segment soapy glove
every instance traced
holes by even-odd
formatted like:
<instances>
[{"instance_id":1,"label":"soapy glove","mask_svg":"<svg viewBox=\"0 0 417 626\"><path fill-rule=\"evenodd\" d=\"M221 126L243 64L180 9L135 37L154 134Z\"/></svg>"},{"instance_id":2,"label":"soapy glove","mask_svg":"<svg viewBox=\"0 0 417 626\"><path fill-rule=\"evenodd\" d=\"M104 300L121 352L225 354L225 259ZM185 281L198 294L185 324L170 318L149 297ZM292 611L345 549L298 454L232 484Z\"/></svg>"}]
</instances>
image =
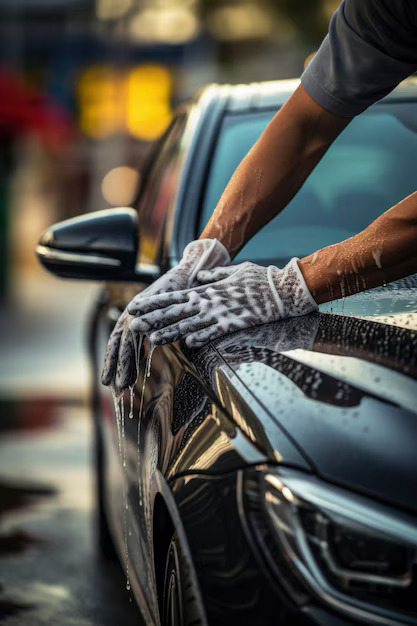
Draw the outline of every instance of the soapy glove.
<instances>
[{"instance_id":1,"label":"soapy glove","mask_svg":"<svg viewBox=\"0 0 417 626\"><path fill-rule=\"evenodd\" d=\"M217 350L226 355L232 354L241 355L254 349L264 350L270 353L281 353L299 349L312 350L318 332L320 315L315 311L300 318L295 317L245 329L217 339L213 343Z\"/></svg>"},{"instance_id":2,"label":"soapy glove","mask_svg":"<svg viewBox=\"0 0 417 626\"><path fill-rule=\"evenodd\" d=\"M286 318L304 315L319 309L308 289L298 264L299 259L294 258L281 270L274 266L264 267L248 262L239 265L198 272L197 280L202 284L198 287L168 294L162 294L142 300L133 301L128 307L129 313L135 316L129 327L136 332L148 332L151 343L155 345L167 343L186 338L186 344L190 347L197 348L212 340L234 331Z\"/></svg>"},{"instance_id":3,"label":"soapy glove","mask_svg":"<svg viewBox=\"0 0 417 626\"><path fill-rule=\"evenodd\" d=\"M132 301L131 306L139 306L141 302L161 294L165 295L171 292L175 292L189 288L196 283L196 276L200 270L226 265L230 263L230 256L225 247L217 239L200 239L192 242L186 246L181 262L158 279L151 285L136 296ZM113 384L118 390L126 388L135 382L141 344L141 337L135 336L130 327L133 317L129 314L128 309L124 310L115 326L109 340L106 353L102 377L102 384L107 385ZM146 329L140 333L147 334Z\"/></svg>"}]
</instances>

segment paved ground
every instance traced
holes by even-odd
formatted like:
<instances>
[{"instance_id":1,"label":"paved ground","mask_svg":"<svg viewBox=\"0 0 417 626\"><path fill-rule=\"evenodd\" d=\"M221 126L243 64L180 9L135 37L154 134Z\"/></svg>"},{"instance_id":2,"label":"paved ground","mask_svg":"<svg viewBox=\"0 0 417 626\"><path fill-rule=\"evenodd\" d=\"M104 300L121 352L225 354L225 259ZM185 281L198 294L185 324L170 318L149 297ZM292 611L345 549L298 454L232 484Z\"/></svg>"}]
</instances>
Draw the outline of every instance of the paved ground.
<instances>
[{"instance_id":1,"label":"paved ground","mask_svg":"<svg viewBox=\"0 0 417 626\"><path fill-rule=\"evenodd\" d=\"M89 387L89 376L85 347L86 321L99 286L92 283L58 280L37 267L16 277L13 293L8 305L0 308L0 622L3 626L140 626L142 621L125 588L125 579L118 564L102 562L97 554L95 537L93 481L91 459L91 426L86 403Z\"/></svg>"},{"instance_id":2,"label":"paved ground","mask_svg":"<svg viewBox=\"0 0 417 626\"><path fill-rule=\"evenodd\" d=\"M124 577L118 565L105 563L98 557L95 545L93 486L90 462L91 433L87 410L81 406L60 403L55 400L38 400L34 402L0 402L0 624L7 626L45 626L50 623L59 626L138 626L142 623L125 587Z\"/></svg>"}]
</instances>

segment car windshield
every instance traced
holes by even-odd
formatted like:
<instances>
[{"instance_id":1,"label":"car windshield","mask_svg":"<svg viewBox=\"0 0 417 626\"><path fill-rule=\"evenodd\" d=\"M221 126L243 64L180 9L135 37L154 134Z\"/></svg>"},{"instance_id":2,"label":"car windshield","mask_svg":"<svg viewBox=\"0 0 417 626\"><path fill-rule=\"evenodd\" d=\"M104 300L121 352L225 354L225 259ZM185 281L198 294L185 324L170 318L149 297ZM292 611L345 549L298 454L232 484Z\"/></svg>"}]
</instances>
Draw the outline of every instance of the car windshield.
<instances>
[{"instance_id":1,"label":"car windshield","mask_svg":"<svg viewBox=\"0 0 417 626\"><path fill-rule=\"evenodd\" d=\"M303 257L323 247L350 237L362 230L383 212L416 190L417 130L417 119L415 115L415 103L377 104L366 112L354 119L334 143L286 209L266 226L249 242L238 256L236 261L249 260L264 264L270 262L281 265L294 256ZM230 177L241 160L258 138L276 111L263 111L254 113L230 114L224 118L210 169L199 227L200 233L211 215Z\"/></svg>"}]
</instances>

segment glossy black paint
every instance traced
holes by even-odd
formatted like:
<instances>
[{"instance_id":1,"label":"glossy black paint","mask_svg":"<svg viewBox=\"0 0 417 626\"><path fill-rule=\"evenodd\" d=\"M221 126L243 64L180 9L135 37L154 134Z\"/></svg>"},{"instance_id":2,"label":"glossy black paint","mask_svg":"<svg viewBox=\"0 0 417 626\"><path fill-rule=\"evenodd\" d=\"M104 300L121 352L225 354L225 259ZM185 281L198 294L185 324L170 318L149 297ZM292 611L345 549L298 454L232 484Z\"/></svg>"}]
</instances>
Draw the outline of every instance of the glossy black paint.
<instances>
[{"instance_id":1,"label":"glossy black paint","mask_svg":"<svg viewBox=\"0 0 417 626\"><path fill-rule=\"evenodd\" d=\"M208 624L317 624L323 626L346 626L354 622L334 613L310 596L299 607L291 603L251 542L236 489L240 472L260 472L277 467L294 468L355 491L376 500L415 512L416 466L413 444L416 439L416 332L408 328L395 328L396 316L377 322L323 313L233 334L193 352L178 344L158 347L153 354L149 379L145 375L148 351L146 342L140 358L140 373L133 393L132 420L130 392L123 394L121 420L117 425L110 391L99 384L98 364L102 364L107 340L116 318L136 290L115 284L106 286L94 328L93 343L97 430L102 448L102 477L107 517L121 560L127 569L134 594L147 624L159 624L158 584L169 540L175 528L198 584L197 590ZM163 249L162 262L164 268L177 259L186 243L196 235L198 200L203 192L207 164L224 109L246 110L264 106L280 106L288 95L283 89L256 97L256 86L241 96L233 96L233 89L212 90L191 116L183 136L190 138L178 185L177 203L168 210L162 240L155 241L155 249ZM402 299L397 313L409 311L417 299L414 287ZM207 118L211 120L204 150L197 153ZM401 323L416 326L415 316ZM360 301L354 301L358 313L364 310Z\"/></svg>"},{"instance_id":2,"label":"glossy black paint","mask_svg":"<svg viewBox=\"0 0 417 626\"><path fill-rule=\"evenodd\" d=\"M226 624L238 614L242 624L249 623L257 613L259 623L287 624L291 613L291 623L346 623L340 617L331 622L331 613L312 602L296 617L292 606L263 564L258 562L244 532L236 495L235 482L238 471L250 467L263 468L264 463L295 467L384 501L413 509L416 461L407 451L415 440L415 418L409 419L410 411L400 410L394 401L376 394L374 378L368 390L364 389L364 377L355 385L345 381L344 363L346 359L359 359L362 365L397 373L403 383L416 386L416 332L410 330L358 319L320 314L233 334L197 351L182 350L178 344L156 348L152 360L151 376L145 380L143 408L140 423L139 450L137 429L146 360L146 349L140 364L141 373L136 388L132 421L126 418L127 466L125 473L120 468L116 429L110 415L106 422L108 463L107 484L113 483L110 506L119 538L123 543L123 482L129 495L129 527L141 549L129 547L130 573L135 572L138 587L144 585L149 599L153 569L149 546L158 546L158 539L150 532L155 496L161 493L158 481L169 484L180 527L184 529L210 624ZM397 429L392 445L405 447L402 455L391 455L383 445L385 424L391 415L407 420L408 430ZM371 401L377 406L375 416L385 423L364 435L361 406ZM331 359L332 375L323 372L323 366L312 367L295 358L301 346L308 356ZM127 391L124 397L124 415L128 416L130 400ZM274 395L271 380L280 386L281 400ZM377 339L371 347L369 339L362 340L364 333ZM277 336L286 337L284 346L277 341ZM153 610L157 612L157 599L153 597Z\"/></svg>"},{"instance_id":3,"label":"glossy black paint","mask_svg":"<svg viewBox=\"0 0 417 626\"><path fill-rule=\"evenodd\" d=\"M73 278L96 279L121 279L125 276L134 274L137 257L139 241L138 221L137 212L130 208L121 208L98 211L64 221L49 228L41 235L37 249L37 254L40 261L47 270L59 276Z\"/></svg>"},{"instance_id":4,"label":"glossy black paint","mask_svg":"<svg viewBox=\"0 0 417 626\"><path fill-rule=\"evenodd\" d=\"M249 333L238 333L215 343L216 348L240 382L244 384L297 444L314 469L325 479L367 494L396 506L417 512L417 503L413 494L417 493L417 456L414 449L417 435L417 332L412 330L360 319L320 314L314 324L302 318L265 326ZM312 351L299 354L291 351L306 345L306 326L312 334ZM284 355L275 339L287 336Z\"/></svg>"},{"instance_id":5,"label":"glossy black paint","mask_svg":"<svg viewBox=\"0 0 417 626\"><path fill-rule=\"evenodd\" d=\"M296 612L283 591L276 584L274 588L265 578L265 574L250 549L235 502L237 473L208 478L196 475L190 479L181 478L172 482L172 488L177 500L180 513L187 535L193 555L194 563L199 576L204 602L208 612L209 623L224 626L234 623L244 626L251 626L255 623L294 624L301 626L312 622Z\"/></svg>"}]
</instances>

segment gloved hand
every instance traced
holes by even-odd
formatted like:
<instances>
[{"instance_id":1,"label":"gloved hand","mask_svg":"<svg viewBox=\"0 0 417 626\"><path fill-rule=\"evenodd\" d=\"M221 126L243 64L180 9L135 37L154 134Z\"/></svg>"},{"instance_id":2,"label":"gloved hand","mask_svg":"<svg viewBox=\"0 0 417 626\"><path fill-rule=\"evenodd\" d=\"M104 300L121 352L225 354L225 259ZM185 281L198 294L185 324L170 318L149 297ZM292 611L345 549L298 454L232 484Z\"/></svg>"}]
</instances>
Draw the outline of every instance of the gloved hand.
<instances>
[{"instance_id":1,"label":"gloved hand","mask_svg":"<svg viewBox=\"0 0 417 626\"><path fill-rule=\"evenodd\" d=\"M196 283L196 275L201 270L229 264L231 260L226 248L216 239L200 239L192 242L186 246L182 259L178 265L170 270L134 298L129 306L136 307L142 302L159 294L164 295L171 292L187 289ZM106 385L115 384L116 389L123 389L133 384L137 375L136 364L139 356L135 353L140 349L138 337L133 335L132 331L129 327L134 318L129 314L128 309L124 310L115 326L108 343L102 376L102 383ZM146 334L150 327L144 324L140 334Z\"/></svg>"},{"instance_id":2,"label":"gloved hand","mask_svg":"<svg viewBox=\"0 0 417 626\"><path fill-rule=\"evenodd\" d=\"M214 341L214 345L219 352L227 357L232 354L241 355L247 350L249 355L251 350L256 349L264 350L270 353L280 353L299 349L312 350L318 330L320 315L316 311L299 318L294 317L246 329L220 338Z\"/></svg>"},{"instance_id":3,"label":"gloved hand","mask_svg":"<svg viewBox=\"0 0 417 626\"><path fill-rule=\"evenodd\" d=\"M294 258L281 270L273 266L265 267L247 262L234 266L199 272L197 277L202 286L168 294L162 294L132 303L128 308L130 314L135 315L135 319L131 323L130 328L137 332L146 332L153 329L148 338L154 345L172 342L186 337L186 344L190 347L200 347L209 341L234 331L290 317L300 316L319 309L309 291L297 262L298 258Z\"/></svg>"}]
</instances>

